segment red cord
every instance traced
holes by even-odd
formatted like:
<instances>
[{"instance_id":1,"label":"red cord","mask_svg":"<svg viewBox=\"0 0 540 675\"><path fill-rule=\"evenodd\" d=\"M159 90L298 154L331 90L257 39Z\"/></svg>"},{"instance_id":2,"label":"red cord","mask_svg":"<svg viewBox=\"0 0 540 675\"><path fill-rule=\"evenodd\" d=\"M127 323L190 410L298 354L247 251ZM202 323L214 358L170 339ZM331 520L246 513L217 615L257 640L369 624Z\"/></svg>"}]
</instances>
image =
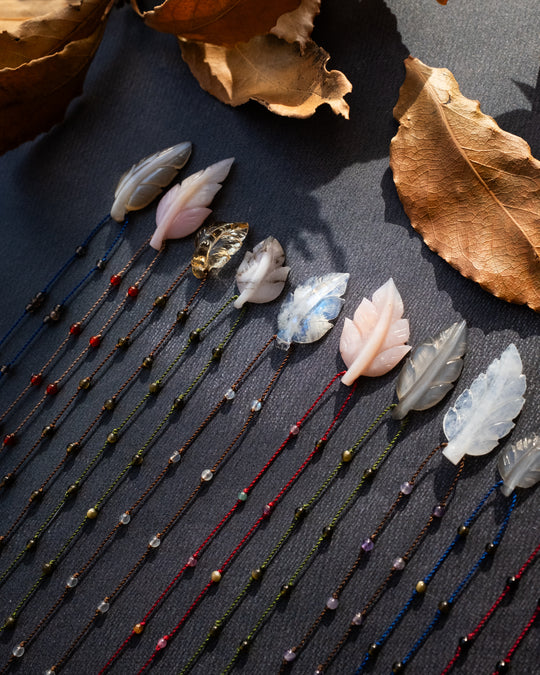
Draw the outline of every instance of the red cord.
<instances>
[{"instance_id":1,"label":"red cord","mask_svg":"<svg viewBox=\"0 0 540 675\"><path fill-rule=\"evenodd\" d=\"M517 648L528 632L530 630L540 614L540 602L538 602L535 611L522 631L510 649L507 653L503 660L505 663L509 664L513 655ZM493 675L497 675L498 671L494 671Z\"/></svg>"},{"instance_id":2,"label":"red cord","mask_svg":"<svg viewBox=\"0 0 540 675\"><path fill-rule=\"evenodd\" d=\"M470 641L474 640L478 634L480 632L501 603L504 598L511 590L511 586L507 583L501 593L490 608L482 618L472 632L468 633L466 637ZM538 606L531 619L508 653L504 660L509 662L511 656L536 619L540 608ZM515 575L516 579L520 579L526 570L534 561L536 557L540 552L540 545L539 543L529 557ZM440 675L448 675L457 661L460 657L463 651L462 647L458 646L454 655Z\"/></svg>"},{"instance_id":3,"label":"red cord","mask_svg":"<svg viewBox=\"0 0 540 675\"><path fill-rule=\"evenodd\" d=\"M229 565L260 525L262 521L266 519L266 515L261 515L255 521L226 559L221 567L216 569L221 573ZM215 582L210 581L202 590L170 633L160 638L166 642L172 638L191 614ZM273 508L293 484L314 456L320 449L316 446L293 475L268 505ZM193 555L196 559L204 549L243 502L238 499L231 509L227 512L201 544ZM289 442L295 435L290 431L288 436L262 468L244 491L247 493L255 486ZM165 597L180 578L189 565L186 563L179 571L156 600L139 623L144 625L149 617L161 603ZM299 428L309 416L336 380L344 375L345 370L336 374L330 381L296 425ZM321 438L325 441L343 413L356 389L356 381L351 388L344 402ZM123 651L136 632L132 631L128 637L124 640L99 672L99 675L103 675ZM157 645L152 654L138 672L138 675L146 670L163 647Z\"/></svg>"}]
</instances>

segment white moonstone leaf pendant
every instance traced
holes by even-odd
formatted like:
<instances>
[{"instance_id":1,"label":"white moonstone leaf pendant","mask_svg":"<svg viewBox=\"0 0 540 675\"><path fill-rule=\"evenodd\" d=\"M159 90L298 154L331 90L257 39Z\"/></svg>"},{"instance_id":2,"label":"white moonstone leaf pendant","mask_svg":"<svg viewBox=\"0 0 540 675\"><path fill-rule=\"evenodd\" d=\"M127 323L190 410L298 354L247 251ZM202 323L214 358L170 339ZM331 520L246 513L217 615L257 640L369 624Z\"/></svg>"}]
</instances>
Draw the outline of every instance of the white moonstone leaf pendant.
<instances>
[{"instance_id":1,"label":"white moonstone leaf pendant","mask_svg":"<svg viewBox=\"0 0 540 675\"><path fill-rule=\"evenodd\" d=\"M234 307L239 309L247 302L263 304L276 299L281 293L285 284L290 268L282 266L285 260L285 254L278 240L273 237L269 237L262 241L251 251L246 252L245 256L236 273L236 281L240 294L238 298L234 303Z\"/></svg>"},{"instance_id":2,"label":"white moonstone leaf pendant","mask_svg":"<svg viewBox=\"0 0 540 675\"><path fill-rule=\"evenodd\" d=\"M481 373L473 382L469 388L462 392L456 400L455 405L449 409L444 418L443 429L449 443L442 453L456 465L464 455L481 455L489 453L498 443L499 439L505 436L515 426L513 419L520 413L525 400L523 396L526 388L526 379L522 371L522 362L515 344L510 344L500 357L492 362L485 373Z\"/></svg>"},{"instance_id":3,"label":"white moonstone leaf pendant","mask_svg":"<svg viewBox=\"0 0 540 675\"><path fill-rule=\"evenodd\" d=\"M181 238L189 235L199 228L211 212L208 207L216 194L222 187L221 183L226 179L235 158L229 158L216 163L186 178L181 184L173 186L162 198L158 205L156 213L156 229L150 241L150 246L159 251L164 240Z\"/></svg>"},{"instance_id":4,"label":"white moonstone leaf pendant","mask_svg":"<svg viewBox=\"0 0 540 675\"><path fill-rule=\"evenodd\" d=\"M402 318L404 309L401 297L391 277L385 284L375 291L371 301L364 298L354 313L353 320L346 318L340 341L340 353L348 369L342 380L343 384L350 386L361 375L375 377L385 374L395 366L412 348L404 344L409 338L409 321Z\"/></svg>"},{"instance_id":5,"label":"white moonstone leaf pendant","mask_svg":"<svg viewBox=\"0 0 540 675\"><path fill-rule=\"evenodd\" d=\"M124 219L126 212L144 208L169 185L186 163L190 157L192 146L190 142L184 142L153 154L143 159L131 167L121 178L116 188L114 200L110 214L113 219L120 222Z\"/></svg>"},{"instance_id":6,"label":"white moonstone leaf pendant","mask_svg":"<svg viewBox=\"0 0 540 675\"><path fill-rule=\"evenodd\" d=\"M540 434L534 434L519 440L508 448L501 452L498 459L498 466L499 472L504 482L501 491L505 496L509 496L516 487L524 488L528 488L533 486L540 481Z\"/></svg>"},{"instance_id":7,"label":"white moonstone leaf pendant","mask_svg":"<svg viewBox=\"0 0 540 675\"><path fill-rule=\"evenodd\" d=\"M278 330L276 343L280 348L288 349L292 342L301 343L311 343L323 337L332 327L331 320L338 316L344 301L341 297L345 292L349 277L349 273L332 273L326 275L312 277L290 294L284 302L278 316Z\"/></svg>"}]
</instances>

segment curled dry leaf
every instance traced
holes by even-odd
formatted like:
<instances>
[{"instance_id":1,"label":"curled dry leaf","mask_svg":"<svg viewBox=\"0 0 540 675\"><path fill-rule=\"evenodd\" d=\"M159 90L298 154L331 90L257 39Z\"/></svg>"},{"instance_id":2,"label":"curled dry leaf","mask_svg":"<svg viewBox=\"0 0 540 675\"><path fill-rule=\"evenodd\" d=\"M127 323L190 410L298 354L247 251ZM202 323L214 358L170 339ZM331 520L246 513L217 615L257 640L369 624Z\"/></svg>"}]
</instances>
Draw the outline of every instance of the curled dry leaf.
<instances>
[{"instance_id":1,"label":"curled dry leaf","mask_svg":"<svg viewBox=\"0 0 540 675\"><path fill-rule=\"evenodd\" d=\"M46 5L49 13L38 15L44 4L36 0L16 2L9 0L0 9L0 27L5 30L0 35L0 127L3 131L0 141L0 153L5 152L47 130L62 119L70 101L81 93L85 75L102 37L106 20L114 0L80 0L76 3L65 0L54 0ZM17 19L16 12L17 6L21 10ZM7 25L11 32L5 31Z\"/></svg>"},{"instance_id":2,"label":"curled dry leaf","mask_svg":"<svg viewBox=\"0 0 540 675\"><path fill-rule=\"evenodd\" d=\"M301 4L296 10L284 14L280 16L275 26L271 29L270 33L288 42L298 42L302 50L305 49L314 27L314 20L320 11L321 0L302 0Z\"/></svg>"},{"instance_id":3,"label":"curled dry leaf","mask_svg":"<svg viewBox=\"0 0 540 675\"><path fill-rule=\"evenodd\" d=\"M349 107L343 97L352 90L352 86L344 74L336 70L329 71L325 68L330 55L310 40L303 51L298 43L291 44L272 35L253 37L249 42L238 44L230 48L213 45L180 41L182 56L203 88L223 102L235 106L242 104L251 99L263 104L271 111L280 115L303 118L313 115L318 106L327 103L336 114L340 114L348 119Z\"/></svg>"},{"instance_id":4,"label":"curled dry leaf","mask_svg":"<svg viewBox=\"0 0 540 675\"><path fill-rule=\"evenodd\" d=\"M412 56L405 60L407 75L393 114L401 125L391 144L390 162L398 194L414 228L421 234L427 244L461 273L495 295L511 302L526 304L540 312L540 162L531 156L530 149L524 140L500 129L494 120L481 112L479 103L463 97L453 76L447 69L430 68Z\"/></svg>"},{"instance_id":5,"label":"curled dry leaf","mask_svg":"<svg viewBox=\"0 0 540 675\"><path fill-rule=\"evenodd\" d=\"M173 33L186 39L221 45L233 45L239 42L246 42L255 36L269 32L282 14L295 10L299 5L301 0L229 0L167 0L152 11L144 12L142 16L150 27L163 32Z\"/></svg>"}]
</instances>

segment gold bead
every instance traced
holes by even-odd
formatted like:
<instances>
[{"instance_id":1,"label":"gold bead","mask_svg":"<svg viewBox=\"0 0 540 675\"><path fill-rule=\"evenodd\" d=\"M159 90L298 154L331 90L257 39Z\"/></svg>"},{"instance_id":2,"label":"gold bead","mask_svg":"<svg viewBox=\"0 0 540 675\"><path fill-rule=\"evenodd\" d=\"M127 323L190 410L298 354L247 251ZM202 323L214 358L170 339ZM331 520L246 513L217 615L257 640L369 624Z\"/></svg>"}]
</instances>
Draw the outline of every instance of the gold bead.
<instances>
[{"instance_id":1,"label":"gold bead","mask_svg":"<svg viewBox=\"0 0 540 675\"><path fill-rule=\"evenodd\" d=\"M349 462L351 461L353 457L353 453L349 450L345 450L342 454L342 461L345 462Z\"/></svg>"},{"instance_id":2,"label":"gold bead","mask_svg":"<svg viewBox=\"0 0 540 675\"><path fill-rule=\"evenodd\" d=\"M88 389L91 385L91 378L89 377L84 377L79 383L79 388L84 390Z\"/></svg>"},{"instance_id":3,"label":"gold bead","mask_svg":"<svg viewBox=\"0 0 540 675\"><path fill-rule=\"evenodd\" d=\"M142 633L144 629L144 625L140 623L138 623L134 626L133 631L133 632L137 634L141 634Z\"/></svg>"},{"instance_id":4,"label":"gold bead","mask_svg":"<svg viewBox=\"0 0 540 675\"><path fill-rule=\"evenodd\" d=\"M427 587L427 586L425 582L421 580L422 581L418 581L415 587L416 592L422 594L426 591Z\"/></svg>"},{"instance_id":5,"label":"gold bead","mask_svg":"<svg viewBox=\"0 0 540 675\"><path fill-rule=\"evenodd\" d=\"M211 577L212 582L217 583L221 580L221 573L217 570L216 570L212 572Z\"/></svg>"},{"instance_id":6,"label":"gold bead","mask_svg":"<svg viewBox=\"0 0 540 675\"><path fill-rule=\"evenodd\" d=\"M96 519L98 514L98 512L97 508L93 507L88 510L86 515L88 519Z\"/></svg>"},{"instance_id":7,"label":"gold bead","mask_svg":"<svg viewBox=\"0 0 540 675\"><path fill-rule=\"evenodd\" d=\"M113 444L117 442L118 440L118 434L114 431L113 431L109 433L107 437L107 442L111 444Z\"/></svg>"}]
</instances>

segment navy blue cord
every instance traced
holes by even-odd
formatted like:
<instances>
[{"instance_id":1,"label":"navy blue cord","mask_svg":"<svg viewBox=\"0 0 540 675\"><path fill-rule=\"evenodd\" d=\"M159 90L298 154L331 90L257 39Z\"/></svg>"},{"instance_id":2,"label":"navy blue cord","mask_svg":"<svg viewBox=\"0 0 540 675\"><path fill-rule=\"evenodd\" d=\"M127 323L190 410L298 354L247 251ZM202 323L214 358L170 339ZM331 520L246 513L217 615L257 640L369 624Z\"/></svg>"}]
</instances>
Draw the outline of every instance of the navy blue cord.
<instances>
[{"instance_id":1,"label":"navy blue cord","mask_svg":"<svg viewBox=\"0 0 540 675\"><path fill-rule=\"evenodd\" d=\"M19 350L7 364L8 368L14 365L45 327L47 324L42 322L35 330ZM59 303L64 306L69 300L86 282L99 268L96 263ZM116 245L124 234L129 220L126 217L122 226L113 241L100 260L104 263L107 261ZM107 215L100 223L90 234L82 245L85 246L109 218ZM48 284L45 289L49 287L76 256L75 254ZM16 324L15 323L3 339L5 339L12 330ZM16 323L20 322L27 312L24 313ZM0 372L0 380L6 373Z\"/></svg>"},{"instance_id":2,"label":"navy blue cord","mask_svg":"<svg viewBox=\"0 0 540 675\"><path fill-rule=\"evenodd\" d=\"M60 268L43 288L40 293L47 293L52 286L63 274L78 256L75 252ZM30 312L25 308L23 312L20 316L8 330L0 340L0 348L7 339ZM110 218L110 216L108 215L103 218L82 243L79 247L86 247L94 237Z\"/></svg>"},{"instance_id":3,"label":"navy blue cord","mask_svg":"<svg viewBox=\"0 0 540 675\"><path fill-rule=\"evenodd\" d=\"M384 632L375 643L380 649L400 622L414 600L419 594L415 588L410 597ZM504 481L499 480L489 488L465 522L464 524L467 528L475 520L491 495ZM436 573L445 560L461 538L458 533L423 580L425 583L429 582ZM355 675L361 674L371 657L367 651L361 663L355 672ZM509 513L505 521L508 522Z\"/></svg>"},{"instance_id":4,"label":"navy blue cord","mask_svg":"<svg viewBox=\"0 0 540 675\"><path fill-rule=\"evenodd\" d=\"M411 660L429 636L443 615L443 613L437 608L432 620L401 662L404 665ZM447 602L451 605L455 602L467 585L485 559L490 554L484 551L449 597ZM517 496L514 494L503 521L492 543L498 546L506 530L510 516L516 504Z\"/></svg>"}]
</instances>

